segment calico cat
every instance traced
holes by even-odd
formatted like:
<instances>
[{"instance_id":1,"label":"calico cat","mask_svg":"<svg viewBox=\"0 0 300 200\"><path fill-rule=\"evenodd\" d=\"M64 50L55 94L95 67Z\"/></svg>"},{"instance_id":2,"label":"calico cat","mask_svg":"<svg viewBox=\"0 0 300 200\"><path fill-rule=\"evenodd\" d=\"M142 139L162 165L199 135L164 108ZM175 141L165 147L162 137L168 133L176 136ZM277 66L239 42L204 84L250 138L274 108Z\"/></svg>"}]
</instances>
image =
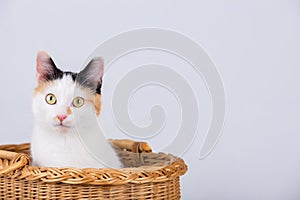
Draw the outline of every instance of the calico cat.
<instances>
[{"instance_id":1,"label":"calico cat","mask_svg":"<svg viewBox=\"0 0 300 200\"><path fill-rule=\"evenodd\" d=\"M31 152L33 160L33 165L51 167L75 167L82 168L91 167L96 168L105 167L85 149L78 135L76 125L84 124L88 127L84 130L89 132L88 125L91 117L99 116L101 105L100 97L104 64L102 58L98 57L92 59L84 69L80 73L68 72L64 72L57 68L51 57L46 53L42 51L37 53L36 64L36 73L37 85L34 90L33 101L34 125L31 144ZM104 148L103 152L113 152L113 150L107 151L107 148L112 148L107 141L101 141L103 145L99 142L99 149ZM115 153L108 156L112 159L112 163L116 163L116 166L109 166L115 168L122 167ZM92 116L89 110L93 110L96 115ZM74 114L76 112L77 121L76 122Z\"/></svg>"}]
</instances>

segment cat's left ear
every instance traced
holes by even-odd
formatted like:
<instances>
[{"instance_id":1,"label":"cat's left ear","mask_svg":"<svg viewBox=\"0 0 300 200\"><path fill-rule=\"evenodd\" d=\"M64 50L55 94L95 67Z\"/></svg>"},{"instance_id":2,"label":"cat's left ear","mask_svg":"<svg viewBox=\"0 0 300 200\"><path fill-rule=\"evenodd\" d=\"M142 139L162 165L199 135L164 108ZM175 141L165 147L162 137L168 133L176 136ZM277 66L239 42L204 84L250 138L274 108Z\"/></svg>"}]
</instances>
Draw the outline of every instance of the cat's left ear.
<instances>
[{"instance_id":1,"label":"cat's left ear","mask_svg":"<svg viewBox=\"0 0 300 200\"><path fill-rule=\"evenodd\" d=\"M76 80L79 84L83 86L88 87L100 94L101 93L101 89L102 79L104 71L104 63L103 58L99 57L96 57L92 59L84 69L80 72L79 73L76 79Z\"/></svg>"}]
</instances>

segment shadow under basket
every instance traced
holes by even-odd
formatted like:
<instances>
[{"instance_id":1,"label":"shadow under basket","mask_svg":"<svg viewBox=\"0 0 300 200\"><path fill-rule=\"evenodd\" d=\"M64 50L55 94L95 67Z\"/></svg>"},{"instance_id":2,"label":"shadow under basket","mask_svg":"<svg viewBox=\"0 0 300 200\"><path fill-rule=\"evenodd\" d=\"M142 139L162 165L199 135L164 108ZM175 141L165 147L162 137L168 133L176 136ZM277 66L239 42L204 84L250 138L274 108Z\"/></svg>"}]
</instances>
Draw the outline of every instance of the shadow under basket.
<instances>
[{"instance_id":1,"label":"shadow under basket","mask_svg":"<svg viewBox=\"0 0 300 200\"><path fill-rule=\"evenodd\" d=\"M30 143L15 145L0 145L0 199L18 199L22 200L33 199L109 199L117 200L150 199L180 199L180 176L184 175L187 170L187 167L183 160L170 154L158 153L152 153L150 148L147 143L128 140L108 140L115 149L120 159L124 165L124 168L117 169L105 168L96 169L92 168L87 169L71 168L54 168L30 166Z\"/></svg>"}]
</instances>

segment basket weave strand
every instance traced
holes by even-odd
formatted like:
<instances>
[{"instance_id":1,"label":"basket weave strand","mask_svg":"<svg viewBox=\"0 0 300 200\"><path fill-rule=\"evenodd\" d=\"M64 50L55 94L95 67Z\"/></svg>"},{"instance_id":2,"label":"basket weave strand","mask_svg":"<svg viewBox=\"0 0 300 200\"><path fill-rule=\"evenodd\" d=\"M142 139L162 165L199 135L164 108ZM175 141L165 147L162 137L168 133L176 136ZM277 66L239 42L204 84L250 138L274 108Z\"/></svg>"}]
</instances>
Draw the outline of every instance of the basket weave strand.
<instances>
[{"instance_id":1,"label":"basket weave strand","mask_svg":"<svg viewBox=\"0 0 300 200\"><path fill-rule=\"evenodd\" d=\"M180 199L180 187L179 178L187 171L187 167L182 159L169 154L159 153L152 153L150 148L147 143L136 142L129 140L110 140L125 168L117 169L113 169L103 168L99 169L89 168L84 169L72 168L54 168L31 166L29 165L30 159L30 144L10 145L4 145L0 146L0 199L120 199L124 200L139 199Z\"/></svg>"}]
</instances>

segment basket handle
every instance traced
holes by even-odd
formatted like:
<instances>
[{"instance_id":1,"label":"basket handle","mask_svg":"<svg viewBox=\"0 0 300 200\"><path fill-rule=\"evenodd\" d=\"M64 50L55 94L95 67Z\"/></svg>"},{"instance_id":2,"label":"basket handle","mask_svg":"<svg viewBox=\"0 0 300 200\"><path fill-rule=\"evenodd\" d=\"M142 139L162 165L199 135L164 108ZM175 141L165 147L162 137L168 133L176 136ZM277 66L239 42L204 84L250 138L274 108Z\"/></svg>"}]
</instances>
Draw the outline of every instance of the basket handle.
<instances>
[{"instance_id":1,"label":"basket handle","mask_svg":"<svg viewBox=\"0 0 300 200\"><path fill-rule=\"evenodd\" d=\"M23 167L29 163L29 157L25 154L21 153L17 153L3 150L0 150L0 158L3 158L9 160L9 165L1 169L0 170L0 176L8 174L14 171Z\"/></svg>"},{"instance_id":2,"label":"basket handle","mask_svg":"<svg viewBox=\"0 0 300 200\"><path fill-rule=\"evenodd\" d=\"M109 143L116 147L120 149L124 149L130 152L135 153L147 153L152 152L152 150L150 146L145 142L133 141L134 140L124 139L108 139Z\"/></svg>"}]
</instances>

